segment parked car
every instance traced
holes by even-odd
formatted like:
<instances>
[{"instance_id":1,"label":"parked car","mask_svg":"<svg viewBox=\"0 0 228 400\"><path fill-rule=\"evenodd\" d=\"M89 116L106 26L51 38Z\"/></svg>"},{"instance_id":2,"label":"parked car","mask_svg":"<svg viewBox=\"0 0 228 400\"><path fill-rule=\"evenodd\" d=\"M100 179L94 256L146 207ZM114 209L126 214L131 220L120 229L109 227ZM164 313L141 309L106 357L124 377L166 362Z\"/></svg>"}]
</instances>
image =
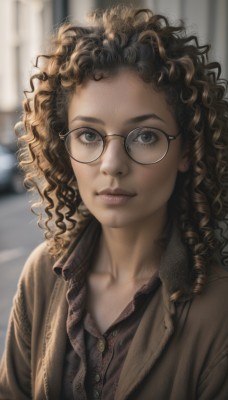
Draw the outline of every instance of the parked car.
<instances>
[{"instance_id":1,"label":"parked car","mask_svg":"<svg viewBox=\"0 0 228 400\"><path fill-rule=\"evenodd\" d=\"M15 193L22 193L24 190L23 182L23 178L22 174L18 168L18 162L15 153L13 153L10 149L5 146L4 145L0 144L0 191L6 190L10 190L14 192Z\"/></svg>"}]
</instances>

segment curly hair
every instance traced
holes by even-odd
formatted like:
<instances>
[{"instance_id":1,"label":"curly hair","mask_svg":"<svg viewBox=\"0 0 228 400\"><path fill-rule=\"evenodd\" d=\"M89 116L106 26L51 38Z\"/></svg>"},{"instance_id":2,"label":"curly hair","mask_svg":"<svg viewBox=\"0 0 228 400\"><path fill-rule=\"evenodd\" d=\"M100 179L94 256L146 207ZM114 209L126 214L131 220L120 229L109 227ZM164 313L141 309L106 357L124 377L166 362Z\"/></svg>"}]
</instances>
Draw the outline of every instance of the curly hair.
<instances>
[{"instance_id":1,"label":"curly hair","mask_svg":"<svg viewBox=\"0 0 228 400\"><path fill-rule=\"evenodd\" d=\"M153 14L152 10L118 6L104 11L94 11L90 16L87 25L81 26L68 23L61 26L53 40L52 47L48 54L38 56L36 62L37 73L33 74L30 80L31 91L25 92L23 125L25 133L19 140L21 147L20 163L25 172L25 183L27 188L39 193L40 202L34 204L34 211L38 206L39 223L43 227L50 251L56 257L60 256L71 240L78 235L91 216L83 205L68 156L59 137L59 133L65 134L68 130L67 113L69 101L76 87L88 79L100 80L112 74L121 67L131 68L146 82L152 82L157 89L165 93L168 102L171 106L188 152L190 167L187 172L178 175L174 192L169 203L170 211L176 215L183 240L189 250L189 257L192 263L192 293L200 293L204 285L208 267L215 256L219 255L224 266L228 262L226 240L228 229L228 104L225 98L226 82L220 78L221 70L219 62L208 62L209 45L200 46L196 36L187 34L183 23L171 25L166 17ZM181 292L173 294L173 301L181 295Z\"/></svg>"}]
</instances>

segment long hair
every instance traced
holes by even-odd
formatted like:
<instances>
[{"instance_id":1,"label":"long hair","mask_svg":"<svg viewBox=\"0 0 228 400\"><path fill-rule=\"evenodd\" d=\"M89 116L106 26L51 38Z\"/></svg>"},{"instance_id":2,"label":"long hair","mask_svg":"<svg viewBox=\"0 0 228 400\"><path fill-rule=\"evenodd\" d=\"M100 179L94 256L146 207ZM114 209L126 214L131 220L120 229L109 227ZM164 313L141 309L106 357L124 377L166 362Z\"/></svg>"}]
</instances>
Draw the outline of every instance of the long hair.
<instances>
[{"instance_id":1,"label":"long hair","mask_svg":"<svg viewBox=\"0 0 228 400\"><path fill-rule=\"evenodd\" d=\"M31 91L25 92L23 125L26 133L19 139L21 146L21 165L25 172L25 183L28 188L39 193L40 201L34 205L52 254L58 258L87 221L90 215L83 205L69 159L58 134L68 132L67 112L69 101L77 86L82 84L86 79L101 80L123 66L133 70L146 82L152 82L155 87L165 93L168 102L171 106L188 153L190 167L187 172L178 175L175 189L169 204L169 212L176 216L183 239L189 250L189 255L192 265L192 285L194 293L200 293L204 284L208 265L220 248L220 259L224 265L227 261L227 249L225 249L228 224L228 104L225 98L226 83L220 79L221 70L219 62L208 62L209 45L200 46L195 35L188 36L183 24L172 26L165 16L153 14L148 8L139 10L122 6L118 6L102 12L94 12L90 17L87 25L62 24L54 38L51 50L46 54L38 56L36 62L37 71L30 79Z\"/></svg>"}]
</instances>

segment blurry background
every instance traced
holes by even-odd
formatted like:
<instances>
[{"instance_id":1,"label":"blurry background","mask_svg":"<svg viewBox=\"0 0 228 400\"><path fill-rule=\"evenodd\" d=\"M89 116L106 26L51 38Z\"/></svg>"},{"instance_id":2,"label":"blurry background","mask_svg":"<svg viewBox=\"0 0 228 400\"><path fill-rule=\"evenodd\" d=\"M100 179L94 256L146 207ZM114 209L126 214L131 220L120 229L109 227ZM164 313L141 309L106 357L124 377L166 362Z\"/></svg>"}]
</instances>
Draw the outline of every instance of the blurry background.
<instances>
[{"instance_id":1,"label":"blurry background","mask_svg":"<svg viewBox=\"0 0 228 400\"><path fill-rule=\"evenodd\" d=\"M88 12L95 8L104 8L110 5L119 3L119 1L105 0L0 0L0 31L1 35L0 48L1 59L0 66L0 142L8 143L14 138L13 127L16 121L20 118L23 90L28 87L28 75L35 57L46 45L49 37L55 27L68 16L70 20L81 21ZM164 13L172 20L183 18L188 26L188 30L194 33L198 33L202 43L209 42L212 46L212 55L221 61L223 68L223 75L227 77L228 63L228 48L227 44L228 30L227 20L228 16L228 0L135 0L120 2L133 4L138 7L151 7L155 12Z\"/></svg>"},{"instance_id":2,"label":"blurry background","mask_svg":"<svg viewBox=\"0 0 228 400\"><path fill-rule=\"evenodd\" d=\"M228 0L134 0L130 1L94 0L0 0L0 52L1 56L0 67L0 357L3 350L9 312L20 272L28 255L35 246L42 241L42 234L36 226L35 220L29 210L29 196L23 192L20 176L15 168L16 161L15 157L16 143L13 127L20 118L22 110L23 90L29 89L29 78L36 55L44 50L47 45L50 36L57 25L67 18L73 21L82 21L87 13L95 8L105 8L111 5L119 3L132 4L138 7L149 7L156 13L164 13L172 21L179 19L184 19L190 33L196 33L199 37L201 45L209 42L212 46L211 59L215 58L222 64L223 70L222 76L227 78L228 72L228 48L227 44L228 30Z\"/></svg>"},{"instance_id":3,"label":"blurry background","mask_svg":"<svg viewBox=\"0 0 228 400\"><path fill-rule=\"evenodd\" d=\"M20 118L23 90L28 87L28 75L31 70L35 55L44 49L48 42L48 38L56 26L67 17L71 20L81 21L87 13L94 8L104 8L110 5L119 3L119 1L111 0L0 0L0 31L1 35L0 48L1 59L0 66L0 142L8 143L14 139L13 127L16 121ZM156 12L163 13L173 20L183 18L191 33L198 33L202 43L209 42L212 46L212 54L223 64L223 74L227 77L228 67L228 48L227 44L228 30L228 0L135 0L120 2L133 4L138 7L150 7Z\"/></svg>"}]
</instances>

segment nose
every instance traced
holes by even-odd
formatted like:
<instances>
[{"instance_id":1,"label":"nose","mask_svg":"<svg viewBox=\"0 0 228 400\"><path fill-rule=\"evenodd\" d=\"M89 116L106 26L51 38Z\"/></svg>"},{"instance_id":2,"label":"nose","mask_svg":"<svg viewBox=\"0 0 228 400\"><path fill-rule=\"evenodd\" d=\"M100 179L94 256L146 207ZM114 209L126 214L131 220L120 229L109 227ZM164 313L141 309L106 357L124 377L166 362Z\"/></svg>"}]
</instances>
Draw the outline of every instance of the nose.
<instances>
[{"instance_id":1,"label":"nose","mask_svg":"<svg viewBox=\"0 0 228 400\"><path fill-rule=\"evenodd\" d=\"M107 174L113 176L122 175L126 175L128 172L130 159L127 154L124 147L123 141L123 137L116 135L107 135L106 138L106 142L104 151L101 157L101 163L100 170L103 174Z\"/></svg>"}]
</instances>

